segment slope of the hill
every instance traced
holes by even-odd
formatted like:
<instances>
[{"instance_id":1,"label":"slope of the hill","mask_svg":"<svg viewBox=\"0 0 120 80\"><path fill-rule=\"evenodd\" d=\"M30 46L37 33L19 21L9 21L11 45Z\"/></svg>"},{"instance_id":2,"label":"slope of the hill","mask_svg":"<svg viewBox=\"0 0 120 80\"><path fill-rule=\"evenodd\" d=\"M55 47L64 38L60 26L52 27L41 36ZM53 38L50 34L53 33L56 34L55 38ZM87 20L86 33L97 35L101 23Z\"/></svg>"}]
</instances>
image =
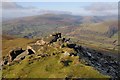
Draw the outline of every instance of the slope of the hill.
<instances>
[{"instance_id":1,"label":"slope of the hill","mask_svg":"<svg viewBox=\"0 0 120 80\"><path fill-rule=\"evenodd\" d=\"M87 44L95 46L99 48L103 48L111 50L118 50L117 46L118 44L118 35L119 37L118 32L118 25L117 21L103 21L105 22L97 23L91 23L81 24L80 27L77 27L71 31L72 32L66 34L66 35L71 36L73 36L71 37L80 40L78 41L84 43L82 44Z\"/></svg>"},{"instance_id":2,"label":"slope of the hill","mask_svg":"<svg viewBox=\"0 0 120 80\"><path fill-rule=\"evenodd\" d=\"M26 56L24 60L11 63L11 64L3 66L3 78L60 78L71 77L90 78L88 77L96 78L94 77L102 78L106 78L108 77L101 74L96 70L92 67L88 66L86 66L80 62L79 63L79 58L76 56L71 57L66 54L66 58L62 53L66 52L67 53L73 53L75 54L74 50L66 47L67 48L60 48L58 43L55 43L48 46L46 45L42 45L44 46L39 47L39 50L41 47L41 50L35 54ZM23 47L24 50L26 48L24 48L27 43L31 42L31 40L22 39L18 39L4 36L4 40L3 45L4 43L3 50L3 55L5 52L9 53L10 48L14 48L20 46L18 47ZM41 55L39 54L44 53L50 55L52 56L50 56L42 57L37 55ZM61 62L62 60L62 58L67 60L66 64ZM22 41L22 43L19 42ZM68 65L67 63L68 61Z\"/></svg>"},{"instance_id":3,"label":"slope of the hill","mask_svg":"<svg viewBox=\"0 0 120 80\"><path fill-rule=\"evenodd\" d=\"M29 44L28 43L35 41L33 39L19 38L14 37L7 35L3 35L2 38L2 55L4 56L9 53L10 50L15 48L16 47L23 47L25 49L27 48L25 47Z\"/></svg>"},{"instance_id":4,"label":"slope of the hill","mask_svg":"<svg viewBox=\"0 0 120 80\"><path fill-rule=\"evenodd\" d=\"M23 42L21 45L20 40L10 38L8 39L14 41L12 42L7 41L6 45L9 44L14 45L10 47L12 48L13 46L14 48L18 47L22 47L22 49L14 49L10 52L8 50L8 52L3 58L4 62L3 67L3 78L108 78L113 77L113 78L117 77L118 72L117 70L118 66L118 62L113 58L111 56L105 55L101 52L97 52L96 50L87 49L87 48L81 46L74 43L68 38L61 36L61 33L56 33L42 39L38 39L37 41L32 41L32 42L27 39L20 39L24 41ZM25 47L26 44L27 46L27 48L23 48ZM4 47L3 50L4 52Z\"/></svg>"}]
</instances>

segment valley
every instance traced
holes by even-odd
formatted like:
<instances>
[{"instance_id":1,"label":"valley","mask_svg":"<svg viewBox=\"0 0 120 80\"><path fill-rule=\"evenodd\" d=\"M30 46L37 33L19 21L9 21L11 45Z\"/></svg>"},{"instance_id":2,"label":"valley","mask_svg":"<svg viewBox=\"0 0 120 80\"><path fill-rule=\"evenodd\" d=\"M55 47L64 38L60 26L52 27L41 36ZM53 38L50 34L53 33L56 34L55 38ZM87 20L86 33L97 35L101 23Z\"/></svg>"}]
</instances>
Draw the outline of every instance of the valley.
<instances>
[{"instance_id":1,"label":"valley","mask_svg":"<svg viewBox=\"0 0 120 80\"><path fill-rule=\"evenodd\" d=\"M86 44L88 44L104 48L111 50L118 50L118 33L119 33L118 28L118 24L115 15L113 20L113 16L107 16L109 17L103 16L104 17L98 16L89 17L87 16L76 16L64 14L58 15L60 14L46 14L38 16L25 17L3 22L3 34L8 34L16 37L31 38L37 39L38 38L44 37L49 34L55 32L60 32L66 35L63 36L68 36L72 38L77 41L81 42L82 41Z\"/></svg>"}]
</instances>

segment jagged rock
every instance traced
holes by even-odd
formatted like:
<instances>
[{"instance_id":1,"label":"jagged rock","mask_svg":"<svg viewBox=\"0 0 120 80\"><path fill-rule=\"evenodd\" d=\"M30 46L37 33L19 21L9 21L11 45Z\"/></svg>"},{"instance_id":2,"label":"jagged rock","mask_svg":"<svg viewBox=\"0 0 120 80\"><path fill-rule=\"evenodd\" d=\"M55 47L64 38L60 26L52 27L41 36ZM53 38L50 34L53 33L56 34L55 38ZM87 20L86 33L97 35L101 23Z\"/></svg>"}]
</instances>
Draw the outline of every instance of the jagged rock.
<instances>
[{"instance_id":1,"label":"jagged rock","mask_svg":"<svg viewBox=\"0 0 120 80\"><path fill-rule=\"evenodd\" d=\"M61 38L61 33L57 32L59 33L54 33L49 36L55 36L59 38Z\"/></svg>"},{"instance_id":2,"label":"jagged rock","mask_svg":"<svg viewBox=\"0 0 120 80\"><path fill-rule=\"evenodd\" d=\"M1 62L2 67L3 65L7 65L8 64L8 60L5 60Z\"/></svg>"},{"instance_id":3,"label":"jagged rock","mask_svg":"<svg viewBox=\"0 0 120 80\"><path fill-rule=\"evenodd\" d=\"M99 52L97 53L99 57L100 55L100 57L104 55L103 54Z\"/></svg>"},{"instance_id":4,"label":"jagged rock","mask_svg":"<svg viewBox=\"0 0 120 80\"><path fill-rule=\"evenodd\" d=\"M70 38L66 39L67 38L62 38L62 42L64 43L65 42L69 42L70 40Z\"/></svg>"},{"instance_id":5,"label":"jagged rock","mask_svg":"<svg viewBox=\"0 0 120 80\"><path fill-rule=\"evenodd\" d=\"M15 61L23 60L27 55L28 55L27 50L17 56L14 60Z\"/></svg>"},{"instance_id":6,"label":"jagged rock","mask_svg":"<svg viewBox=\"0 0 120 80\"><path fill-rule=\"evenodd\" d=\"M75 48L76 44L68 44L67 46L70 48Z\"/></svg>"},{"instance_id":7,"label":"jagged rock","mask_svg":"<svg viewBox=\"0 0 120 80\"><path fill-rule=\"evenodd\" d=\"M70 56L77 56L77 53L70 53Z\"/></svg>"},{"instance_id":8,"label":"jagged rock","mask_svg":"<svg viewBox=\"0 0 120 80\"><path fill-rule=\"evenodd\" d=\"M9 60L10 62L15 61L23 60L27 55L30 55L35 53L35 51L31 48L33 47L27 46L27 50L23 50L22 48L16 48L10 51L9 56ZM5 63L6 63L6 62L5 61Z\"/></svg>"},{"instance_id":9,"label":"jagged rock","mask_svg":"<svg viewBox=\"0 0 120 80\"><path fill-rule=\"evenodd\" d=\"M47 54L42 53L44 54L39 54L39 56L44 57L50 56Z\"/></svg>"},{"instance_id":10,"label":"jagged rock","mask_svg":"<svg viewBox=\"0 0 120 80\"><path fill-rule=\"evenodd\" d=\"M61 45L64 43L62 42L64 39L65 43L69 41L71 39L68 39L62 38L61 33L55 33L53 34L52 34L48 37L43 38L40 40L39 40L35 43L31 44L28 46L27 47L28 51L30 51L34 53L39 52L43 46L45 49L45 46L48 46L53 45L57 48L61 48ZM57 43L54 43L55 42ZM54 44L51 44L52 43Z\"/></svg>"},{"instance_id":11,"label":"jagged rock","mask_svg":"<svg viewBox=\"0 0 120 80\"><path fill-rule=\"evenodd\" d=\"M33 54L35 54L37 50L36 51L36 47L40 47L36 45L29 45L28 47L27 45L28 55Z\"/></svg>"},{"instance_id":12,"label":"jagged rock","mask_svg":"<svg viewBox=\"0 0 120 80\"><path fill-rule=\"evenodd\" d=\"M16 48L12 50L11 50L9 54L10 61L12 61L20 54L25 51L26 50L24 50L21 48Z\"/></svg>"},{"instance_id":13,"label":"jagged rock","mask_svg":"<svg viewBox=\"0 0 120 80\"><path fill-rule=\"evenodd\" d=\"M71 54L67 52L66 52L62 54L65 56L69 56Z\"/></svg>"},{"instance_id":14,"label":"jagged rock","mask_svg":"<svg viewBox=\"0 0 120 80\"><path fill-rule=\"evenodd\" d=\"M61 38L61 33L56 33L49 36L52 37L52 38L49 43L52 43L57 41L57 39Z\"/></svg>"},{"instance_id":15,"label":"jagged rock","mask_svg":"<svg viewBox=\"0 0 120 80\"><path fill-rule=\"evenodd\" d=\"M90 59L92 55L91 54L91 53L87 52L87 55Z\"/></svg>"},{"instance_id":16,"label":"jagged rock","mask_svg":"<svg viewBox=\"0 0 120 80\"><path fill-rule=\"evenodd\" d=\"M9 62L9 56L4 56L2 61L1 62L2 67L3 65L7 65Z\"/></svg>"},{"instance_id":17,"label":"jagged rock","mask_svg":"<svg viewBox=\"0 0 120 80\"><path fill-rule=\"evenodd\" d=\"M43 39L42 40L38 40L35 44L36 45L45 45L46 43Z\"/></svg>"},{"instance_id":18,"label":"jagged rock","mask_svg":"<svg viewBox=\"0 0 120 80\"><path fill-rule=\"evenodd\" d=\"M28 55L35 54L33 50L32 49L28 49Z\"/></svg>"}]
</instances>

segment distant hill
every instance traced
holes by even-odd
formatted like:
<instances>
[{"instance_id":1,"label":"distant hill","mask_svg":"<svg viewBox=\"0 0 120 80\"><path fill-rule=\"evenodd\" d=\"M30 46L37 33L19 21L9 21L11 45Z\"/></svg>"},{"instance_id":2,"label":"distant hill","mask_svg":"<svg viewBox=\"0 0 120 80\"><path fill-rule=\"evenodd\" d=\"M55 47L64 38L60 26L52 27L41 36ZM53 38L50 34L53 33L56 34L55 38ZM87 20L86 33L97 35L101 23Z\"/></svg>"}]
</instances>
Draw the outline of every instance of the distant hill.
<instances>
[{"instance_id":1,"label":"distant hill","mask_svg":"<svg viewBox=\"0 0 120 80\"><path fill-rule=\"evenodd\" d=\"M116 16L79 16L64 14L45 14L43 15L33 16L20 18L6 21L3 21L2 30L3 28L3 34L7 34L18 37L31 38L38 38L43 37L49 34L49 33L56 32L61 32L67 35L64 36L71 36L71 38L74 38L78 40L83 40L91 43L91 40L94 43L99 43L100 45L104 43L111 44L113 49L114 45L113 43L116 39L117 40L118 27L117 18Z\"/></svg>"},{"instance_id":2,"label":"distant hill","mask_svg":"<svg viewBox=\"0 0 120 80\"><path fill-rule=\"evenodd\" d=\"M39 36L45 32L47 32L47 33L52 31L52 32L57 30L57 29L61 27L63 28L64 27L68 29L63 32L67 32L70 30L66 27L69 27L73 29L77 27L80 27L81 24L85 24L89 23L89 24L104 22L106 19L113 18L111 17L108 18L108 17L101 16L103 17L93 16L77 16L65 14L43 14L45 15L35 16L25 17L11 20L5 21L3 21L3 33L9 34L11 35L15 35L23 37L24 36L30 35L37 36L37 34L41 34Z\"/></svg>"},{"instance_id":3,"label":"distant hill","mask_svg":"<svg viewBox=\"0 0 120 80\"><path fill-rule=\"evenodd\" d=\"M82 18L81 20L82 17L78 16L64 15L47 14L46 14L45 15L35 16L21 18L8 21L4 22L3 23L3 33L5 33L13 35L22 36L20 37L26 36L31 34L35 36L38 34L40 34L39 37L42 34L48 32L46 33L53 32L57 27L70 26L78 26L82 21L81 22Z\"/></svg>"}]
</instances>

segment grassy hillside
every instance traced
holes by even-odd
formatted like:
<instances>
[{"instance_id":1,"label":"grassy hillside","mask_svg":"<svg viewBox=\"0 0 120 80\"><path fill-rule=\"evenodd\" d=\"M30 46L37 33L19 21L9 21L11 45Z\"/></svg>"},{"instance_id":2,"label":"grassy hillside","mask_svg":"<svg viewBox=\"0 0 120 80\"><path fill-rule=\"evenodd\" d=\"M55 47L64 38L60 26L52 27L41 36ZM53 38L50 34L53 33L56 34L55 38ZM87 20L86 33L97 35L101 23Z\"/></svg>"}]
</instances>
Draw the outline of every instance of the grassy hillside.
<instances>
[{"instance_id":1,"label":"grassy hillside","mask_svg":"<svg viewBox=\"0 0 120 80\"><path fill-rule=\"evenodd\" d=\"M49 40L49 38L45 36L51 33L56 32L60 32L64 34L63 37L67 37L69 36L72 42L78 44L82 46L87 47L86 52L88 47L89 48L88 50L92 48L93 49L93 53L91 54L94 54L94 50L99 51L104 54L105 51L111 55L115 55L111 53L116 53L117 55L118 47L118 33L119 33L118 29L117 20L114 20L113 17L107 16L109 17L101 16L81 16L67 15L61 14L63 15L49 14L44 14L44 15L25 17L21 18L3 22L3 27L2 25L3 32L2 41L2 53L3 57L7 56L10 50L11 50L18 47L22 47L23 50L26 50L27 46L35 42L40 39L38 38L43 39L40 37L46 37L45 39ZM67 44L59 42L62 40L57 40L58 42L54 42L53 44L49 45L35 46L34 47L36 51L36 54L31 55L27 55L24 60L18 61L13 61L12 64L3 66L3 77L6 78L64 78L68 77L77 78L110 78L111 75L112 74L108 74L109 76L105 75L108 73L102 74L104 73L103 69L101 72L96 68L97 66L90 65L86 65L89 64L85 61L84 57L85 58L89 56L69 56L63 58L63 53L67 52L68 53L78 53L75 50L65 46L67 46ZM95 63L93 60L102 58L104 61L105 56L102 57L98 56L92 56L88 53L85 54L88 54L91 58L91 62ZM104 66L104 62L102 61L100 62L96 63L102 70L102 68L107 69L99 66ZM38 56L42 54L50 55L45 57ZM66 62L61 63L62 59L65 59ZM82 54L82 51L79 53ZM53 38L52 36L50 39Z\"/></svg>"},{"instance_id":2,"label":"grassy hillside","mask_svg":"<svg viewBox=\"0 0 120 80\"><path fill-rule=\"evenodd\" d=\"M102 74L93 67L85 65L86 62L83 60L79 61L79 57L77 56L68 56L64 57L63 53L64 52L75 53L73 49L65 47L61 48L57 46L59 46L58 44L60 43L56 42L54 44L47 46L48 45L40 46L38 52L35 54L26 56L24 60L18 61L14 61L12 64L8 65L4 65L3 68L3 77L6 78L63 78L67 77L78 78L110 78L109 76L105 75ZM2 50L3 52L3 56L8 54L10 49L17 47L23 47L21 48L26 49L26 45L27 45L36 41L36 40L20 38L18 38L7 36L3 36L3 46ZM61 63L61 59L63 59L64 58L69 62L69 64L65 66L65 64ZM37 56L41 53L45 53L50 55L52 56L43 57ZM53 54L54 52L54 56Z\"/></svg>"},{"instance_id":3,"label":"grassy hillside","mask_svg":"<svg viewBox=\"0 0 120 80\"><path fill-rule=\"evenodd\" d=\"M2 54L3 56L9 53L9 51L15 48L16 47L23 47L21 48L26 49L26 47L28 44L29 43L35 40L22 38L17 38L6 35L3 35L2 40Z\"/></svg>"},{"instance_id":4,"label":"grassy hillside","mask_svg":"<svg viewBox=\"0 0 120 80\"><path fill-rule=\"evenodd\" d=\"M7 78L63 78L67 77L80 78L110 78L107 76L105 76L101 74L96 70L92 67L88 66L86 66L83 64L82 63L76 64L71 63L70 66L64 67L66 66L63 66L59 61L59 57L61 56L57 55L59 56L53 56L45 58L42 58L38 60L31 60L32 62L33 63L29 64L30 63L29 58L28 56L26 59L19 63L15 63L14 65L10 66L6 66L2 67L4 68L3 72L3 76Z\"/></svg>"},{"instance_id":5,"label":"grassy hillside","mask_svg":"<svg viewBox=\"0 0 120 80\"><path fill-rule=\"evenodd\" d=\"M80 25L80 26L76 28L66 35L71 36L72 36L71 38L75 39L79 42L85 44L92 45L90 46L95 46L97 48L102 48L106 49L113 50L114 48L118 43L118 30L117 32L118 28L117 25L117 21L104 21L106 22L96 23L88 23L84 24L86 23ZM117 31L113 34L110 34L107 32L111 31L111 33L112 33L112 31L111 27L113 27L113 31L114 31L114 27L116 30ZM112 37L109 37L109 35L112 35ZM115 43L113 42L116 41ZM117 48L116 49L117 51Z\"/></svg>"}]
</instances>

